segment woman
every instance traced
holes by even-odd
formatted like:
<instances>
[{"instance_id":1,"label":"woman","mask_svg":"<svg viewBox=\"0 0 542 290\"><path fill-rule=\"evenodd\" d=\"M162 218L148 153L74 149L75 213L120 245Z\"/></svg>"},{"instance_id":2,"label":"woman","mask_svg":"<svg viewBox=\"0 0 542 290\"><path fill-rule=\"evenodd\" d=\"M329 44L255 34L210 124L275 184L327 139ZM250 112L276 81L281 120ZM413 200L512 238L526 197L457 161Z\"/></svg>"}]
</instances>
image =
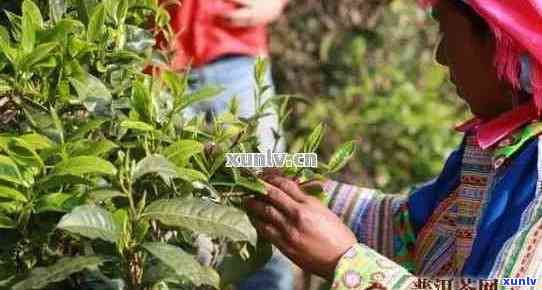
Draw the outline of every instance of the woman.
<instances>
[{"instance_id":1,"label":"woman","mask_svg":"<svg viewBox=\"0 0 542 290\"><path fill-rule=\"evenodd\" d=\"M459 128L465 135L462 145L449 157L440 176L406 196L380 194L375 191L329 181L322 185L328 194L327 207L305 194L298 184L275 173L266 175L268 195L264 198L247 200L246 207L254 217L256 228L302 268L332 280L333 289L405 289L434 287L430 279L440 279L442 289L450 289L452 279L456 287L482 287L487 290L497 285L489 280L475 286L469 278L483 279L513 277L531 278L523 283L533 283L542 279L542 172L542 148L538 135L542 132L541 112L542 102L542 0L441 0L433 4L433 16L439 22L442 38L437 51L437 61L448 67L459 94L469 105L475 118ZM497 283L508 284L518 281L502 280Z\"/></svg>"}]
</instances>

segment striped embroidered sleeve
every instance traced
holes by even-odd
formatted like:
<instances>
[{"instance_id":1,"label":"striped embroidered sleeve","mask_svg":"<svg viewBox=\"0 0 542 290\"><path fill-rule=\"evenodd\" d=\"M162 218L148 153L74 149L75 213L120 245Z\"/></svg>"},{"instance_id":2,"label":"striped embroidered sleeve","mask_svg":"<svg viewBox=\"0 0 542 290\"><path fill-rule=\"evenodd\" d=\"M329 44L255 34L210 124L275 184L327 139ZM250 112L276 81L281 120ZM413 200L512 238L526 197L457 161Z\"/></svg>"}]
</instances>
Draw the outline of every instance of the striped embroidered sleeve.
<instances>
[{"instance_id":1,"label":"striped embroidered sleeve","mask_svg":"<svg viewBox=\"0 0 542 290\"><path fill-rule=\"evenodd\" d=\"M345 224L354 232L360 242L375 250L379 253L395 261L410 271L414 271L414 252L415 234L410 222L408 206L407 207L408 195L386 195L373 190L340 183L333 181L327 181L324 186L324 190L327 194L327 203L329 208L342 219Z\"/></svg>"},{"instance_id":2,"label":"striped embroidered sleeve","mask_svg":"<svg viewBox=\"0 0 542 290\"><path fill-rule=\"evenodd\" d=\"M359 289L392 289L396 290L405 289L423 289L421 288L416 288L419 280L409 272L409 271L364 245L360 244L354 246L342 256L336 268L335 274L331 289L336 290Z\"/></svg>"},{"instance_id":3,"label":"striped embroidered sleeve","mask_svg":"<svg viewBox=\"0 0 542 290\"><path fill-rule=\"evenodd\" d=\"M539 200L537 206L532 208L537 210L530 216L526 217L532 221L523 224L518 232L506 242L499 253L493 266L489 276L502 278L507 277L515 277L536 279L539 285L542 281L542 206Z\"/></svg>"},{"instance_id":4,"label":"striped embroidered sleeve","mask_svg":"<svg viewBox=\"0 0 542 290\"><path fill-rule=\"evenodd\" d=\"M331 290L346 290L357 289L362 290L385 289L400 290L423 289L465 289L461 286L464 280L456 276L452 282L447 278L427 278L414 276L408 270L366 246L358 243L346 252L337 264ZM509 288L499 286L495 283L516 285L512 283L533 283L537 286L542 280L542 213L536 213L536 219L524 225L520 231L507 241L493 265L493 269L489 274L490 280L485 280L489 283L483 289ZM444 288L442 283L453 283L454 287Z\"/></svg>"}]
</instances>

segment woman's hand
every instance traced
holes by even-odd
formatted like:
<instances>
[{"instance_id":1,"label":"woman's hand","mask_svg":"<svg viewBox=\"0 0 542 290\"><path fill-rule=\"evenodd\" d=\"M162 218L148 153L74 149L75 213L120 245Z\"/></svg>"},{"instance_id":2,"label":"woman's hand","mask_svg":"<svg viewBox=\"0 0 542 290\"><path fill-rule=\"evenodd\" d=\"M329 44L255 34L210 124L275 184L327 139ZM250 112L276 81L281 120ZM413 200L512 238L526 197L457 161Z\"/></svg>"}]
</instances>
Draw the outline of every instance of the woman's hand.
<instances>
[{"instance_id":1,"label":"woman's hand","mask_svg":"<svg viewBox=\"0 0 542 290\"><path fill-rule=\"evenodd\" d=\"M305 194L298 184L287 178L276 175L264 178L267 182L267 196L247 200L245 204L258 232L265 238L269 240L301 268L326 278L331 279L338 261L343 254L357 242L356 238L352 231L342 223L340 219L317 199Z\"/></svg>"},{"instance_id":2,"label":"woman's hand","mask_svg":"<svg viewBox=\"0 0 542 290\"><path fill-rule=\"evenodd\" d=\"M286 0L227 0L240 5L241 7L230 12L226 12L223 16L224 18L230 25L238 27L249 27L268 24L274 21L280 17L287 2Z\"/></svg>"}]
</instances>

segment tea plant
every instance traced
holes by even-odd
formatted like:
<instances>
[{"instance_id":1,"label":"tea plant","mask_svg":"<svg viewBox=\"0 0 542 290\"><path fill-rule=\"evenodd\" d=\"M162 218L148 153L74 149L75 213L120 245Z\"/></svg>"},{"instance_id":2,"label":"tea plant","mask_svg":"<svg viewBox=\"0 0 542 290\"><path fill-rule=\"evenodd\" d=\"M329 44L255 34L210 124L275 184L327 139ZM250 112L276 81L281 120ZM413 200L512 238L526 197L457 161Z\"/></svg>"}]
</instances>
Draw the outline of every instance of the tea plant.
<instances>
[{"instance_id":1,"label":"tea plant","mask_svg":"<svg viewBox=\"0 0 542 290\"><path fill-rule=\"evenodd\" d=\"M156 35L171 36L167 5L177 5L175 1L107 0L38 1L26 0L21 2L21 16L7 11L10 25L0 28L0 109L2 113L0 143L0 289L191 289L199 287L223 288L263 265L271 253L270 245L258 237L247 216L239 207L240 200L247 195L266 194L256 170L225 167L226 152L256 152L258 144L255 131L258 120L274 102L282 102L281 110L282 119L287 115L287 97L279 97L263 102L261 98L268 88L263 85L264 62L259 62L254 74L258 86L255 97L259 106L254 118L240 120L237 116L237 104L232 102L228 113L217 117L209 125L203 118L183 119L183 110L196 102L211 98L220 91L216 87L191 92L187 75L167 70L169 52L155 49ZM302 168L288 168L285 173L307 180L339 169L354 152L353 142L339 149L330 162L313 172ZM306 152L314 152L324 134L320 125L307 140ZM147 29L148 22L154 24L154 30Z\"/></svg>"}]
</instances>

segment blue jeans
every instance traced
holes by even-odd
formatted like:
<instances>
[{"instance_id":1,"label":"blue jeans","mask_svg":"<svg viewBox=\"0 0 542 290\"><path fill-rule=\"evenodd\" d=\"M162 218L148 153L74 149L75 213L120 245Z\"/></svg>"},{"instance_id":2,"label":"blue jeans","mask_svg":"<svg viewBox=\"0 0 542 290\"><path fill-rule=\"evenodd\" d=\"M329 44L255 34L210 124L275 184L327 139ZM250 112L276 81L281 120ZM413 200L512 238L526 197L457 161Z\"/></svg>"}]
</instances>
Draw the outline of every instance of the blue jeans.
<instances>
[{"instance_id":1,"label":"blue jeans","mask_svg":"<svg viewBox=\"0 0 542 290\"><path fill-rule=\"evenodd\" d=\"M294 286L294 276L291 262L274 247L274 253L271 259L264 267L264 268L242 281L236 286L237 290L293 290Z\"/></svg>"},{"instance_id":2,"label":"blue jeans","mask_svg":"<svg viewBox=\"0 0 542 290\"><path fill-rule=\"evenodd\" d=\"M224 58L202 67L195 69L191 72L191 90L197 90L208 85L217 86L223 89L220 95L208 101L203 101L195 104L183 112L185 117L189 119L197 115L202 114L219 115L227 111L229 102L235 97L239 104L239 117L245 118L249 118L255 114L255 104L254 93L256 89L256 84L254 78L254 70L256 58L251 57L237 56ZM271 150L280 151L284 150L283 140L278 141L276 148L274 148L275 140L273 130L279 132L278 118L274 109L270 108L265 112L270 114L260 119L257 134L259 139L261 151ZM269 66L265 75L265 84L271 87L262 97L262 103L267 99L274 95L274 89Z\"/></svg>"},{"instance_id":3,"label":"blue jeans","mask_svg":"<svg viewBox=\"0 0 542 290\"><path fill-rule=\"evenodd\" d=\"M229 102L235 97L239 103L239 117L249 118L255 114L255 105L254 94L256 87L254 79L254 71L255 59L251 57L239 57L228 57L192 71L193 82L191 89L196 90L207 85L219 86L224 89L222 93L214 99L197 103L184 112L185 117L190 117L200 114L212 114L219 115L227 111ZM290 261L274 248L274 253L270 261L262 269L238 284L236 288L240 290L293 290L294 278ZM260 119L257 132L260 143L260 150L273 150L275 144L274 129L279 133L278 117L274 111L270 110L269 115ZM270 68L267 69L265 81L272 88L262 97L262 102L274 94ZM276 151L284 151L284 145L281 139L276 147Z\"/></svg>"}]
</instances>

